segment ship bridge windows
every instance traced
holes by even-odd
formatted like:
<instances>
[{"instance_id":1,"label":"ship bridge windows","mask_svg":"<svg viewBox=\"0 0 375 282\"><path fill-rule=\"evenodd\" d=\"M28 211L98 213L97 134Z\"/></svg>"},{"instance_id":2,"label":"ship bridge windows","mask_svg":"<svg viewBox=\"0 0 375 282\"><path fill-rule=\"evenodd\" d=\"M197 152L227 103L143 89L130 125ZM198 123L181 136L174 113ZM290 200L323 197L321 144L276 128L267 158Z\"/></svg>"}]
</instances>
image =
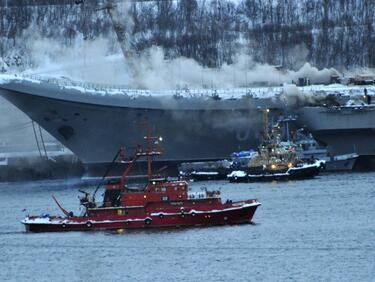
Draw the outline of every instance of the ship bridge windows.
<instances>
[{"instance_id":1,"label":"ship bridge windows","mask_svg":"<svg viewBox=\"0 0 375 282\"><path fill-rule=\"evenodd\" d=\"M104 196L103 205L107 207L110 206L114 207L115 206L119 206L120 204L120 196L121 190L117 189L115 190L106 190L104 194Z\"/></svg>"}]
</instances>

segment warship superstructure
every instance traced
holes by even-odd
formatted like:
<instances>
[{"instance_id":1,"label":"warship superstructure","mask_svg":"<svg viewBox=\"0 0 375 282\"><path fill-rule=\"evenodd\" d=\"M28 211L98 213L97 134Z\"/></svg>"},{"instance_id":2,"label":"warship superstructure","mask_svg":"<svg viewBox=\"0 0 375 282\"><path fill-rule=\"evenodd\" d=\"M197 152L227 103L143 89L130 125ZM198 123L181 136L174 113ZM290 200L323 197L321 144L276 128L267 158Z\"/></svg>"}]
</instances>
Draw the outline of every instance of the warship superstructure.
<instances>
[{"instance_id":1,"label":"warship superstructure","mask_svg":"<svg viewBox=\"0 0 375 282\"><path fill-rule=\"evenodd\" d=\"M301 125L306 126L313 135L315 139L327 146L330 153L334 155L340 155L353 152L359 155L360 166L364 168L373 168L375 164L375 103L368 105L358 105L327 107L303 107L298 110L299 122Z\"/></svg>"}]
</instances>

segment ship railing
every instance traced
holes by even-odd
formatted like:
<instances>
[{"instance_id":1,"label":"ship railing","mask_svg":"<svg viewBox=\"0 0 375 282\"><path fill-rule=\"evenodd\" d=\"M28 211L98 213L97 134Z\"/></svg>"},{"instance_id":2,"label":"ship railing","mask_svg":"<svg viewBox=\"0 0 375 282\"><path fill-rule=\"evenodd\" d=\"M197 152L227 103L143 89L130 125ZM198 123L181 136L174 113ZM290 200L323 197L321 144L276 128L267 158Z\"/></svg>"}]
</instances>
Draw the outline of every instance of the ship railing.
<instances>
[{"instance_id":1,"label":"ship railing","mask_svg":"<svg viewBox=\"0 0 375 282\"><path fill-rule=\"evenodd\" d=\"M114 210L123 209L126 207L118 206L113 206L109 203L106 203L102 201L98 201L100 202L91 202L91 207L90 205L89 209L106 209L106 210L110 209Z\"/></svg>"},{"instance_id":2,"label":"ship railing","mask_svg":"<svg viewBox=\"0 0 375 282\"><path fill-rule=\"evenodd\" d=\"M151 91L144 89L132 89L124 85L119 85L102 83L98 83L78 81L71 80L70 78L65 77L57 78L32 74L30 75L22 75L21 77L43 82L60 86L71 87L81 87L88 90L105 91L103 92L114 90L118 91L135 92L140 93L138 92L147 93Z\"/></svg>"},{"instance_id":3,"label":"ship railing","mask_svg":"<svg viewBox=\"0 0 375 282\"><path fill-rule=\"evenodd\" d=\"M188 199L202 199L207 198L207 194L206 191L199 191L197 192L188 192Z\"/></svg>"},{"instance_id":4,"label":"ship railing","mask_svg":"<svg viewBox=\"0 0 375 282\"><path fill-rule=\"evenodd\" d=\"M136 96L140 95L145 96L173 96L176 100L185 97L193 97L202 98L200 97L211 98L214 100L226 99L235 99L243 97L261 97L264 93L264 89L252 88L245 87L222 89L208 88L194 89L190 89L186 87L177 87L176 89L164 90L132 89L125 85L115 84L96 83L70 80L72 79L65 77L60 77L60 78L44 76L36 74L30 74L26 75L21 75L20 77L64 87L80 87L89 91L93 91L112 94L125 94L131 96ZM269 87L266 92L271 91L274 93L278 93L279 87Z\"/></svg>"},{"instance_id":5,"label":"ship railing","mask_svg":"<svg viewBox=\"0 0 375 282\"><path fill-rule=\"evenodd\" d=\"M218 191L200 191L196 192L188 192L188 199L197 199L214 198L220 198L220 192Z\"/></svg>"}]
</instances>

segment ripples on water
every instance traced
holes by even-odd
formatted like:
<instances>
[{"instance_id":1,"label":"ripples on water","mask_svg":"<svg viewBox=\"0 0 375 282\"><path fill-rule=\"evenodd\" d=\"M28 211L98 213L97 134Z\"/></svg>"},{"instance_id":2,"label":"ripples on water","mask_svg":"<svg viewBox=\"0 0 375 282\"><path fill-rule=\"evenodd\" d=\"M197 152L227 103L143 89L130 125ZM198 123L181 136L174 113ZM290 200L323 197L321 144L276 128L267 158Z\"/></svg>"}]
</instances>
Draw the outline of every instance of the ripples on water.
<instances>
[{"instance_id":1,"label":"ripples on water","mask_svg":"<svg viewBox=\"0 0 375 282\"><path fill-rule=\"evenodd\" d=\"M375 273L375 208L375 188L374 184L375 173L357 173L324 175L312 180L281 183L233 184L218 182L193 183L191 187L198 191L203 185L209 189L221 188L223 200L229 198L234 200L257 198L263 204L256 212L253 225L246 225L154 231L134 231L122 234L116 234L108 232L27 234L19 222L24 216L22 209L26 208L30 214L51 213L60 213L50 197L53 193L67 209L77 211L78 207L77 190L73 181L18 183L0 183L0 281L190 281L373 281Z\"/></svg>"}]
</instances>

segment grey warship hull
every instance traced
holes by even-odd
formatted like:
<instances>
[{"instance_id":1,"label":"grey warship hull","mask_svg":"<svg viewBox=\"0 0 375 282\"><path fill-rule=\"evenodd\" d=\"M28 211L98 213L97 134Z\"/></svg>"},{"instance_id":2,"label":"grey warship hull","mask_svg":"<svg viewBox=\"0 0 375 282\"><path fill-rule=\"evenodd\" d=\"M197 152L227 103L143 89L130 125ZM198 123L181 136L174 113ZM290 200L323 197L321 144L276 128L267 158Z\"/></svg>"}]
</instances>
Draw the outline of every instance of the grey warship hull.
<instances>
[{"instance_id":1,"label":"grey warship hull","mask_svg":"<svg viewBox=\"0 0 375 282\"><path fill-rule=\"evenodd\" d=\"M223 159L230 155L233 151L246 149L257 146L262 128L262 112L260 108L268 106L271 101L254 99L250 97L243 97L239 99L228 99L222 100L209 97L193 97L187 98L175 96L132 95L132 91L122 93L106 92L84 93L77 88L62 87L56 84L23 80L12 80L1 85L0 94L24 112L58 140L78 156L83 163L96 167L102 164L110 163L120 147L124 147L127 155L131 154L142 141L146 130L146 122L153 132L163 137L163 147L167 149L159 161L165 163L176 163L189 161L212 160Z\"/></svg>"},{"instance_id":2,"label":"grey warship hull","mask_svg":"<svg viewBox=\"0 0 375 282\"><path fill-rule=\"evenodd\" d=\"M359 155L358 168L364 169L368 168L371 169L375 168L375 105L363 105L359 106L331 107L305 107L298 109L298 121L300 126L305 126L313 135L316 140L326 145L329 152L334 155L340 155L350 153L355 153Z\"/></svg>"},{"instance_id":3,"label":"grey warship hull","mask_svg":"<svg viewBox=\"0 0 375 282\"><path fill-rule=\"evenodd\" d=\"M230 95L215 96L216 92L203 91L192 93L186 91L185 95L170 93L132 90L94 85L83 87L69 81L65 84L60 81L46 81L15 77L0 81L0 94L21 110L79 157L82 162L98 175L103 174L103 168L112 161L120 147L124 147L127 155L131 155L138 145L142 142L147 126L155 133L163 137L163 146L166 150L162 157L158 160L160 165L177 165L184 162L220 160L226 158L233 152L257 147L261 139L264 123L262 110L270 107L276 109L272 113L277 116L284 110L284 106L280 101L270 98L259 99L247 94L246 90L238 95L232 96L233 90L228 91ZM335 155L357 153L366 164L374 162L375 156L375 106L333 108L321 107L303 107L296 110L299 124L308 128L318 140L328 145L330 152Z\"/></svg>"}]
</instances>

